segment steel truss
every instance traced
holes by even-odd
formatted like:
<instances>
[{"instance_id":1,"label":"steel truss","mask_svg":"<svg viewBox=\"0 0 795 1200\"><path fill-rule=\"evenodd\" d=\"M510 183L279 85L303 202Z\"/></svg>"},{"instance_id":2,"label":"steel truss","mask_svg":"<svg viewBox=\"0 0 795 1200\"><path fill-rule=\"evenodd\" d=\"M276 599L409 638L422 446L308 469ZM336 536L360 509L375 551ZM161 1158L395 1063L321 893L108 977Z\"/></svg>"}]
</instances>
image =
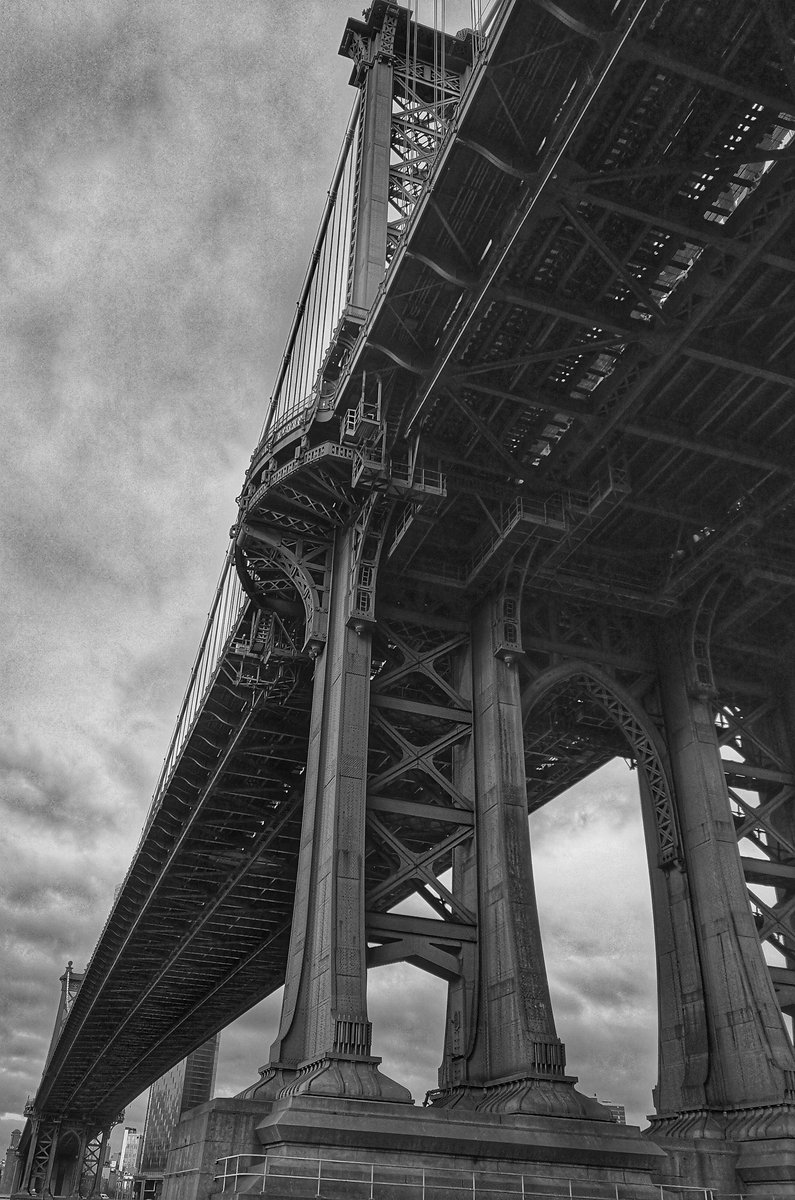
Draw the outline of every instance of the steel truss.
<instances>
[{"instance_id":1,"label":"steel truss","mask_svg":"<svg viewBox=\"0 0 795 1200\"><path fill-rule=\"evenodd\" d=\"M752 910L760 939L773 953L767 958L782 1008L789 1016L795 1016L795 826L795 780L787 731L780 705L774 697L763 699L734 695L719 702L716 720L729 796Z\"/></svg>"},{"instance_id":2,"label":"steel truss","mask_svg":"<svg viewBox=\"0 0 795 1200\"><path fill-rule=\"evenodd\" d=\"M414 892L420 896L436 916L474 938L476 916L439 878L451 868L454 849L473 836L473 803L455 784L455 755L462 742L470 736L472 720L471 703L457 687L458 659L468 636L452 622L423 623L422 614L400 616L397 612L379 623L373 650L376 665L372 682L369 750L366 861L368 927L381 938L381 948L368 954L371 966L404 958L447 978L460 972L451 953L450 932L410 918L401 932L402 918L392 917L387 924L378 919Z\"/></svg>"},{"instance_id":3,"label":"steel truss","mask_svg":"<svg viewBox=\"0 0 795 1200\"><path fill-rule=\"evenodd\" d=\"M39 1114L32 1105L26 1112L32 1123L32 1136L28 1145L28 1155L19 1184L19 1190L33 1196L67 1195L85 1200L90 1200L99 1193L110 1127L99 1128L88 1122Z\"/></svg>"}]
</instances>

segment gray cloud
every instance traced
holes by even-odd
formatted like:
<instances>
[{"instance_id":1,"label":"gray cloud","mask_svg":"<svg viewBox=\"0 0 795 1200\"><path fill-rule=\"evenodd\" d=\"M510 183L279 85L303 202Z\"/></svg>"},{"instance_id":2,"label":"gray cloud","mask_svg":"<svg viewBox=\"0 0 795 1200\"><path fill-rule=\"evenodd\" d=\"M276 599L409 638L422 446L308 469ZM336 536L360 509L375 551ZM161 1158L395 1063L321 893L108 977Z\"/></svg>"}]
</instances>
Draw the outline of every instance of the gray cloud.
<instances>
[{"instance_id":1,"label":"gray cloud","mask_svg":"<svg viewBox=\"0 0 795 1200\"><path fill-rule=\"evenodd\" d=\"M0 803L6 830L10 832L21 827L28 831L35 830L39 837L51 830L57 830L60 837L65 834L77 844L97 834L99 827L115 827L119 816L101 794L96 772L98 767L92 767L72 753L56 753L41 736L32 735L24 738L8 728L0 731Z\"/></svg>"}]
</instances>

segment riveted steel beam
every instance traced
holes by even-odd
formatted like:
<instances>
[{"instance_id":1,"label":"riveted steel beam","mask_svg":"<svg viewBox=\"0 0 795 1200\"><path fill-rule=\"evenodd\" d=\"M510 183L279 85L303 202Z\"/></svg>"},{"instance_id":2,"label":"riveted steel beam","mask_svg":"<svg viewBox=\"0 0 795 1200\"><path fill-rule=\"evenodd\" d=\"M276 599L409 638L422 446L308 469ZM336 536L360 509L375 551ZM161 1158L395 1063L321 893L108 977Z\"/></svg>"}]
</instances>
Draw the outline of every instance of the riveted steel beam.
<instances>
[{"instance_id":1,"label":"riveted steel beam","mask_svg":"<svg viewBox=\"0 0 795 1200\"><path fill-rule=\"evenodd\" d=\"M668 51L662 46L642 41L633 41L627 49L625 57L650 63L666 71L680 76L714 91L735 97L770 110L773 114L787 113L795 117L795 103L791 94L779 96L772 94L761 88L748 86L716 73L706 70L696 62L685 57L681 53Z\"/></svg>"}]
</instances>

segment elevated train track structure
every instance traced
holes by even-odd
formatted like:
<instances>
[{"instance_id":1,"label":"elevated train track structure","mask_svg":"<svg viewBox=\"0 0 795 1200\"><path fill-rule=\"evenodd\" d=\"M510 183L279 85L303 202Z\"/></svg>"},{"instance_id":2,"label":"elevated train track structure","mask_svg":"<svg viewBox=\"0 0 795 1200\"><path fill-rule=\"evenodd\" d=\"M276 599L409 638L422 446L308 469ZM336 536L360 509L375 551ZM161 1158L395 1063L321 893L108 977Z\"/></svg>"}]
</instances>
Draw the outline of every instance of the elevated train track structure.
<instances>
[{"instance_id":1,"label":"elevated train track structure","mask_svg":"<svg viewBox=\"0 0 795 1200\"><path fill-rule=\"evenodd\" d=\"M535 910L525 816L619 754L637 764L648 841L660 994L660 1071L650 1134L664 1146L720 1143L733 1158L713 1185L786 1196L795 1171L795 1057L786 1021L795 1007L795 12L784 0L501 0L476 27L456 34L415 24L406 8L378 0L343 35L357 97L261 440L245 477L238 521L166 763L136 855L51 1052L23 1139L19 1188L43 1194L69 1137L73 1190L94 1190L105 1131L120 1109L192 1048L287 981L281 1030L252 1099L321 1094L402 1103L405 1091L382 1075L370 1053L365 968L407 959L450 981L448 1030L434 1107L596 1119L573 1088L551 1011ZM425 919L394 912L413 893L428 902ZM477 880L502 879L499 898Z\"/></svg>"}]
</instances>

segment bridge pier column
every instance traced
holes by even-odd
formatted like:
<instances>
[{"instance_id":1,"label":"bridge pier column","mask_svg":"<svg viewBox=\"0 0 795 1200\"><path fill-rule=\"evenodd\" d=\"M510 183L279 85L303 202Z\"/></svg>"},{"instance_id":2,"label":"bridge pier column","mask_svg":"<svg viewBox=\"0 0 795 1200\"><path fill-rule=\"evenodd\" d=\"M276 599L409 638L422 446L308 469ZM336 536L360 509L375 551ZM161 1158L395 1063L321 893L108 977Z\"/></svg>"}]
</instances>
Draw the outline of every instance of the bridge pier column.
<instances>
[{"instance_id":1,"label":"bridge pier column","mask_svg":"<svg viewBox=\"0 0 795 1200\"><path fill-rule=\"evenodd\" d=\"M705 1106L705 1083L709 1070L708 1032L688 878L680 862L660 866L658 860L658 847L654 816L654 803L647 774L640 768L637 774L650 874L657 969L658 1013L658 1079L653 1092L655 1109L661 1113L704 1110Z\"/></svg>"},{"instance_id":2,"label":"bridge pier column","mask_svg":"<svg viewBox=\"0 0 795 1200\"><path fill-rule=\"evenodd\" d=\"M767 1188L790 1178L795 1165L795 1055L785 1028L749 907L711 702L691 681L696 678L685 641L672 625L661 638L660 675L664 715L700 965L701 987L706 1018L708 1060L702 1108L689 1110L684 1104L678 1113L660 1113L654 1123L654 1134L693 1139L721 1139L741 1144L738 1168L745 1182ZM673 921L689 919L687 908L670 910Z\"/></svg>"},{"instance_id":3,"label":"bridge pier column","mask_svg":"<svg viewBox=\"0 0 795 1200\"><path fill-rule=\"evenodd\" d=\"M16 1197L44 1196L63 1197L75 1197L81 1200L89 1200L99 1192L102 1168L109 1131L98 1123L64 1120L45 1113L32 1117L30 1139L18 1179L14 1184L12 1195Z\"/></svg>"},{"instance_id":4,"label":"bridge pier column","mask_svg":"<svg viewBox=\"0 0 795 1200\"><path fill-rule=\"evenodd\" d=\"M477 1108L483 1111L567 1115L609 1121L607 1110L575 1090L575 1078L565 1074L565 1048L557 1036L550 999L535 894L528 824L520 683L514 655L497 655L494 632L498 625L493 601L482 605L474 621L463 671L462 691L472 689L474 733L459 757L457 787L475 800L476 824L475 842L459 849L454 882L462 902L478 913L477 978L451 988L441 1091L435 1103Z\"/></svg>"},{"instance_id":5,"label":"bridge pier column","mask_svg":"<svg viewBox=\"0 0 795 1200\"><path fill-rule=\"evenodd\" d=\"M31 1118L31 1133L23 1166L19 1186L19 1193L31 1195L44 1194L49 1188L53 1162L57 1147L59 1127L60 1123L57 1118L33 1114Z\"/></svg>"},{"instance_id":6,"label":"bridge pier column","mask_svg":"<svg viewBox=\"0 0 795 1200\"><path fill-rule=\"evenodd\" d=\"M364 905L364 847L371 650L370 632L349 625L349 586L354 534L351 530L338 532L334 555L327 646L317 661L305 786L305 805L292 932L280 1030L259 1083L243 1093L254 1100L301 1094L411 1102L410 1092L378 1071L380 1059L371 1056L371 1025L367 1016Z\"/></svg>"}]
</instances>

